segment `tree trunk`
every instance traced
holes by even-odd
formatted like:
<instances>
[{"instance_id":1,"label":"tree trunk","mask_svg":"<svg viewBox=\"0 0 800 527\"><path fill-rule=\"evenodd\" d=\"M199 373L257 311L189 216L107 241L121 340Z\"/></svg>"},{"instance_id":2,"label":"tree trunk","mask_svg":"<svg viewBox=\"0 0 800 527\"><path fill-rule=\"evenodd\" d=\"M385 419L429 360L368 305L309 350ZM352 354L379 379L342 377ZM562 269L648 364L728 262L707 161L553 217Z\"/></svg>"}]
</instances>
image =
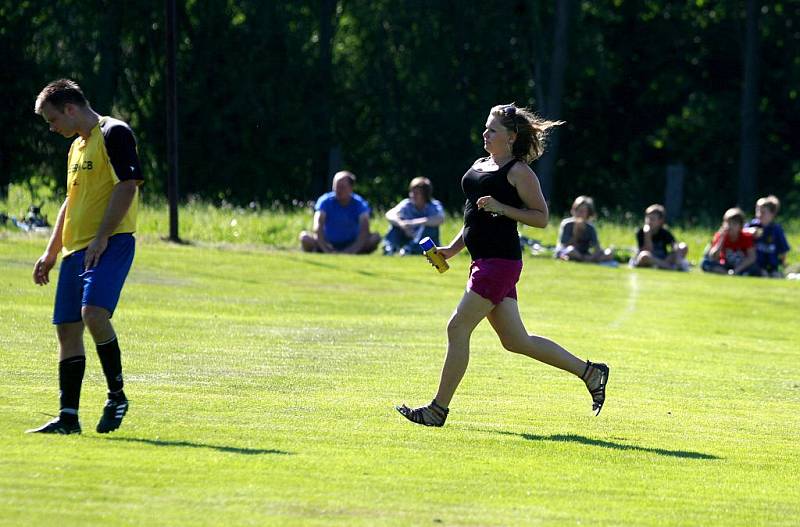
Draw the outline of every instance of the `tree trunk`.
<instances>
[{"instance_id":1,"label":"tree trunk","mask_svg":"<svg viewBox=\"0 0 800 527\"><path fill-rule=\"evenodd\" d=\"M100 56L95 93L92 94L92 104L95 110L102 115L111 115L113 103L117 88L118 68L120 52L119 39L122 23L122 11L124 4L113 1L104 2L103 8L105 12L103 16L103 23L101 29L101 39L99 45L99 56Z\"/></svg>"},{"instance_id":2,"label":"tree trunk","mask_svg":"<svg viewBox=\"0 0 800 527\"><path fill-rule=\"evenodd\" d=\"M314 168L314 194L318 195L330 187L331 183L332 141L332 126L331 101L333 97L332 54L333 39L337 0L321 0L319 39L318 83L316 87L317 93L317 130L316 153Z\"/></svg>"},{"instance_id":3,"label":"tree trunk","mask_svg":"<svg viewBox=\"0 0 800 527\"><path fill-rule=\"evenodd\" d=\"M758 0L747 0L745 43L743 62L744 74L741 107L741 137L738 188L738 202L740 207L750 207L755 195L758 172L759 139L758 132L759 123L758 106L758 92L759 20L760 6Z\"/></svg>"},{"instance_id":4,"label":"tree trunk","mask_svg":"<svg viewBox=\"0 0 800 527\"><path fill-rule=\"evenodd\" d=\"M684 191L684 183L686 179L686 165L680 161L667 165L666 170L666 179L664 205L667 213L667 223L673 223L681 217Z\"/></svg>"},{"instance_id":5,"label":"tree trunk","mask_svg":"<svg viewBox=\"0 0 800 527\"><path fill-rule=\"evenodd\" d=\"M565 75L568 60L569 22L573 0L557 0L554 21L553 48L546 103L542 111L544 117L553 120L557 120L561 117ZM544 154L536 164L536 171L539 177L544 195L547 200L551 199L553 188L553 178L556 160L558 159L559 131L557 127L551 134L549 144Z\"/></svg>"}]
</instances>

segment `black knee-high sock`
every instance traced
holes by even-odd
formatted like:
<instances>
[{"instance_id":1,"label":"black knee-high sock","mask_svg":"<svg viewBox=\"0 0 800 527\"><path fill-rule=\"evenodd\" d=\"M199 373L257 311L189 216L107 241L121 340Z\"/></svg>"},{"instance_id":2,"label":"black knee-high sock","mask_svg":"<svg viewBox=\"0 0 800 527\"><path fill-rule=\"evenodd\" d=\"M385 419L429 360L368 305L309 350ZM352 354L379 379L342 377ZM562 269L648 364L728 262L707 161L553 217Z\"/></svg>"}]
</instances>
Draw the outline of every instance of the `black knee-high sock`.
<instances>
[{"instance_id":1,"label":"black knee-high sock","mask_svg":"<svg viewBox=\"0 0 800 527\"><path fill-rule=\"evenodd\" d=\"M86 361L84 355L67 358L59 362L60 411L61 415L73 415L77 417L79 406L82 381L84 376Z\"/></svg>"},{"instance_id":2,"label":"black knee-high sock","mask_svg":"<svg viewBox=\"0 0 800 527\"><path fill-rule=\"evenodd\" d=\"M96 345L97 351L107 383L109 392L121 392L123 385L123 381L120 350L117 338L115 337L107 342Z\"/></svg>"}]
</instances>

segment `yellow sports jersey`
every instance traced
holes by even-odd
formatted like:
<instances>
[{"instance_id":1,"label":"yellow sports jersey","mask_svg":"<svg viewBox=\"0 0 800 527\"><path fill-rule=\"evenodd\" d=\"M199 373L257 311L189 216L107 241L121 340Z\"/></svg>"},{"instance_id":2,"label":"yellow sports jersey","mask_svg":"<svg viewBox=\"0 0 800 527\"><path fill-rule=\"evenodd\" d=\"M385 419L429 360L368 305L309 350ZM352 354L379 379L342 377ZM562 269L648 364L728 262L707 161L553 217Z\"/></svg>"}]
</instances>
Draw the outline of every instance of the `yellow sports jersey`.
<instances>
[{"instance_id":1,"label":"yellow sports jersey","mask_svg":"<svg viewBox=\"0 0 800 527\"><path fill-rule=\"evenodd\" d=\"M86 248L96 235L107 208L114 185L124 180L138 180L139 185L143 180L134 136L127 123L108 117L101 117L97 125L92 129L90 137L85 141L80 135L72 143L68 156L67 185L67 203L65 219L62 232L63 256ZM138 191L126 214L112 234L135 232L138 206Z\"/></svg>"}]
</instances>

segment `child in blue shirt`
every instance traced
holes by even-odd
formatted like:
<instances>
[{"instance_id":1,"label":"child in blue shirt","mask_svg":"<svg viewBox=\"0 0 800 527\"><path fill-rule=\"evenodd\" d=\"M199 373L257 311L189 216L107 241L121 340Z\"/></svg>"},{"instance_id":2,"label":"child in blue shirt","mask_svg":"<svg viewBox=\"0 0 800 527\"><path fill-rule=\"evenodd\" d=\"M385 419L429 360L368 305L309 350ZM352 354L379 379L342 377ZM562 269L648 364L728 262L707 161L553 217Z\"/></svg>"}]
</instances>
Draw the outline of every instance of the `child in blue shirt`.
<instances>
[{"instance_id":1,"label":"child in blue shirt","mask_svg":"<svg viewBox=\"0 0 800 527\"><path fill-rule=\"evenodd\" d=\"M774 221L781 206L777 196L771 195L759 199L756 204L755 211L755 218L749 221L745 226L753 235L756 240L756 262L761 271L762 276L777 277L783 277L781 268L785 263L786 253L791 250L781 225Z\"/></svg>"}]
</instances>

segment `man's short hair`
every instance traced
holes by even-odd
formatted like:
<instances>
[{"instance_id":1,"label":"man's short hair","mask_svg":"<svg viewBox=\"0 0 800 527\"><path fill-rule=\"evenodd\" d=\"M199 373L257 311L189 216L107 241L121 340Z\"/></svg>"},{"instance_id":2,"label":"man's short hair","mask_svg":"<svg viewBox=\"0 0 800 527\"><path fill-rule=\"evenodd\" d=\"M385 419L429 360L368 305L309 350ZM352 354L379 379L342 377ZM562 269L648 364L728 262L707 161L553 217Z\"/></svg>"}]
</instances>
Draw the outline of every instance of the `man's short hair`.
<instances>
[{"instance_id":1,"label":"man's short hair","mask_svg":"<svg viewBox=\"0 0 800 527\"><path fill-rule=\"evenodd\" d=\"M429 202L432 198L433 187L431 182L428 178L419 176L412 179L409 185L409 192L415 188L419 188L421 191L426 201Z\"/></svg>"},{"instance_id":2,"label":"man's short hair","mask_svg":"<svg viewBox=\"0 0 800 527\"><path fill-rule=\"evenodd\" d=\"M652 204L646 209L645 214L647 215L656 214L660 219L664 219L666 216L666 211L664 206L660 204Z\"/></svg>"},{"instance_id":3,"label":"man's short hair","mask_svg":"<svg viewBox=\"0 0 800 527\"><path fill-rule=\"evenodd\" d=\"M773 215L777 215L780 208L780 202L778 198L773 195L769 195L769 196L758 199L756 205L758 207L765 208L770 211Z\"/></svg>"},{"instance_id":4,"label":"man's short hair","mask_svg":"<svg viewBox=\"0 0 800 527\"><path fill-rule=\"evenodd\" d=\"M80 87L75 81L68 79L59 79L51 82L38 94L35 104L35 113L41 115L42 107L45 103L49 103L60 112L63 112L65 105L69 103L84 107L88 106L88 102Z\"/></svg>"},{"instance_id":5,"label":"man's short hair","mask_svg":"<svg viewBox=\"0 0 800 527\"><path fill-rule=\"evenodd\" d=\"M334 183L340 179L346 179L349 183L351 187L355 185L356 177L352 172L348 171L338 171L334 176L333 181Z\"/></svg>"}]
</instances>

